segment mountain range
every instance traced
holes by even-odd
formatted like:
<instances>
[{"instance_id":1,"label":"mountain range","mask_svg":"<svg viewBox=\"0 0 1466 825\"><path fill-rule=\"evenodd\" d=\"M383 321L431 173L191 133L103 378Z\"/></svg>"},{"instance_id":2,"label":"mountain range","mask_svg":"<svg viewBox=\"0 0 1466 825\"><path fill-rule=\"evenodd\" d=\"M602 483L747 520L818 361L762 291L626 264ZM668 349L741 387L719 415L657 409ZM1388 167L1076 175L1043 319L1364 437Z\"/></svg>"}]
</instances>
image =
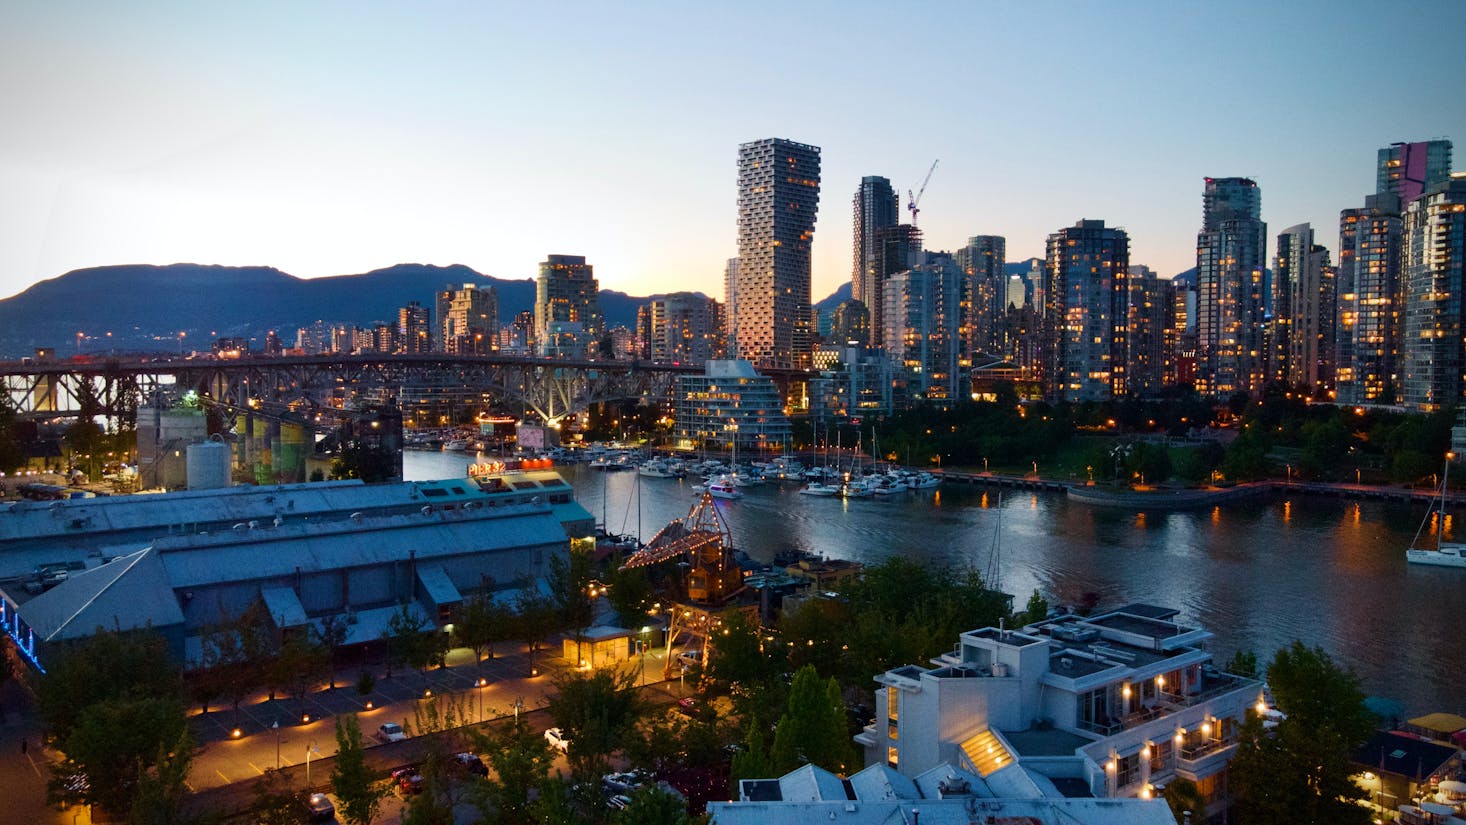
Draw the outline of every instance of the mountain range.
<instances>
[{"instance_id":1,"label":"mountain range","mask_svg":"<svg viewBox=\"0 0 1466 825\"><path fill-rule=\"evenodd\" d=\"M258 349L266 332L274 330L290 346L296 330L318 321L361 326L395 321L398 309L413 300L431 308L436 291L451 285L477 284L496 288L501 323L534 306L535 280L498 279L462 265L439 266L407 262L361 274L303 279L271 267L236 267L179 263L170 265L115 265L75 270L45 281L0 302L0 358L15 359L32 353L36 347L54 347L61 356L100 351L171 351L206 348L219 336L254 338ZM634 327L637 308L653 296L634 296L614 290L601 290L600 303L608 325ZM824 314L851 295L848 281L814 306ZM1029 260L1005 264L1008 275L1028 272Z\"/></svg>"}]
</instances>

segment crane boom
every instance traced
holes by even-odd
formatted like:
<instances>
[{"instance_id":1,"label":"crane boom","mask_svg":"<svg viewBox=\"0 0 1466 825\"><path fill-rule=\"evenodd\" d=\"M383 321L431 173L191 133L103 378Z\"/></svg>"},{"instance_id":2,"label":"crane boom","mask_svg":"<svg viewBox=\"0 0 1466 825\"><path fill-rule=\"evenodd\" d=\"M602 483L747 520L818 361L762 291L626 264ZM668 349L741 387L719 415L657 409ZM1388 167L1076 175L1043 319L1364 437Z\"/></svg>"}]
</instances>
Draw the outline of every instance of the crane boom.
<instances>
[{"instance_id":1,"label":"crane boom","mask_svg":"<svg viewBox=\"0 0 1466 825\"><path fill-rule=\"evenodd\" d=\"M916 225L919 212L919 203L938 163L939 159L933 160L933 162L915 195L914 196L908 188L908 208L911 213L912 221L912 226Z\"/></svg>"}]
</instances>

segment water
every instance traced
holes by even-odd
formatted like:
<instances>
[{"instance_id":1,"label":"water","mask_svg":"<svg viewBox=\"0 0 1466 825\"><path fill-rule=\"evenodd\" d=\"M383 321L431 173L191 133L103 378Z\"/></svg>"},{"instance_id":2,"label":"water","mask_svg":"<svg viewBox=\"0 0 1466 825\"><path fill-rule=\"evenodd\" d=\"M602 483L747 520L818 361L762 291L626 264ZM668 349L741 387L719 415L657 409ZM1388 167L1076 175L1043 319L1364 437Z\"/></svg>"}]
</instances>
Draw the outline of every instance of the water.
<instances>
[{"instance_id":1,"label":"water","mask_svg":"<svg viewBox=\"0 0 1466 825\"><path fill-rule=\"evenodd\" d=\"M1460 619L1466 603L1466 571L1406 565L1404 554L1423 514L1423 506L1302 496L1198 511L1140 514L1071 503L1062 494L1005 491L1001 504L1000 588L1015 595L1019 609L1036 588L1053 604L1077 604L1093 592L1103 607L1141 601L1179 608L1183 622L1200 624L1217 635L1210 648L1223 660L1238 648L1254 650L1264 662L1275 649L1297 639L1322 648L1360 675L1366 693L1402 700L1411 716L1433 711L1466 712L1466 633ZM755 559L768 560L781 549L794 548L873 563L895 554L939 564L987 568L999 522L997 492L960 485L882 498L849 501L799 495L793 485L749 488L743 500L718 502L738 546ZM672 518L685 516L694 499L689 481L643 478L628 472L606 473L571 464L559 469L576 488L577 500L613 532L637 533L647 539ZM473 459L462 454L407 452L406 477L420 479L457 477Z\"/></svg>"}]
</instances>

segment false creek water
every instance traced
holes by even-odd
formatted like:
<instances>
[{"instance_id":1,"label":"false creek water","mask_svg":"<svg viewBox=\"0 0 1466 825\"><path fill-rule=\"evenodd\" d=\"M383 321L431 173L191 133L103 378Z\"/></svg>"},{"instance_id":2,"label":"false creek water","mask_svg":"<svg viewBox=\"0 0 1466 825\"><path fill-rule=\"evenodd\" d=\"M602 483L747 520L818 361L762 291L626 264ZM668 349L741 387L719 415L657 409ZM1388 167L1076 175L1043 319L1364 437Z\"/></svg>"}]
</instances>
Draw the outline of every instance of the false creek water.
<instances>
[{"instance_id":1,"label":"false creek water","mask_svg":"<svg viewBox=\"0 0 1466 825\"><path fill-rule=\"evenodd\" d=\"M719 503L739 548L765 562L780 550L794 548L868 563L897 554L937 564L987 568L999 522L1000 586L1021 605L1036 587L1053 603L1076 604L1090 591L1099 595L1102 606L1141 600L1180 609L1180 621L1200 624L1217 634L1210 647L1223 660L1236 648L1254 649L1262 659L1296 638L1322 647L1361 676L1366 693L1401 700L1410 716L1440 710L1466 714L1466 633L1460 620L1466 605L1466 571L1406 565L1404 554L1423 514L1423 506L1302 496L1191 512L1140 514L1071 503L1060 494L1005 491L999 511L997 492L953 483L932 491L856 501L800 496L792 485L753 487L742 500ZM689 482L592 471L581 464L558 468L576 490L577 500L612 532L651 536L665 522L685 515L694 499ZM407 479L436 479L463 476L472 455L408 451L403 462Z\"/></svg>"}]
</instances>

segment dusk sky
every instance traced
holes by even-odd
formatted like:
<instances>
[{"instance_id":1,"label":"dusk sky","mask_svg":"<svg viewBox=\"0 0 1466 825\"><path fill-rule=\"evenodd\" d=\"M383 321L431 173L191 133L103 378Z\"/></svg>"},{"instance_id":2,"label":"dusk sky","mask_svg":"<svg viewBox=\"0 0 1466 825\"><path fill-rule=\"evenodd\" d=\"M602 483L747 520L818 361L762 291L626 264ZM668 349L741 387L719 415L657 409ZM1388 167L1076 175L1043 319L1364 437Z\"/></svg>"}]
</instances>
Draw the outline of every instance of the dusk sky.
<instances>
[{"instance_id":1,"label":"dusk sky","mask_svg":"<svg viewBox=\"0 0 1466 825\"><path fill-rule=\"evenodd\" d=\"M1375 150L1397 140L1456 140L1456 169L1466 166L1466 2L790 3L100 3L0 1L0 297L71 269L108 264L186 262L273 266L302 277L356 273L401 262L462 263L499 278L530 278L547 253L585 254L604 288L639 294L693 288L721 298L723 263L736 252L736 148L742 141L781 136L823 148L822 194L814 244L814 296L823 297L851 276L851 197L862 175L886 175L904 193L941 159L920 207L928 249L956 249L972 234L1006 235L1009 261L1042 254L1046 235L1081 218L1099 218L1130 231L1132 261L1170 275L1193 266L1204 175L1257 179L1270 236L1295 223L1312 221L1320 243L1336 250L1338 212L1373 193Z\"/></svg>"}]
</instances>

